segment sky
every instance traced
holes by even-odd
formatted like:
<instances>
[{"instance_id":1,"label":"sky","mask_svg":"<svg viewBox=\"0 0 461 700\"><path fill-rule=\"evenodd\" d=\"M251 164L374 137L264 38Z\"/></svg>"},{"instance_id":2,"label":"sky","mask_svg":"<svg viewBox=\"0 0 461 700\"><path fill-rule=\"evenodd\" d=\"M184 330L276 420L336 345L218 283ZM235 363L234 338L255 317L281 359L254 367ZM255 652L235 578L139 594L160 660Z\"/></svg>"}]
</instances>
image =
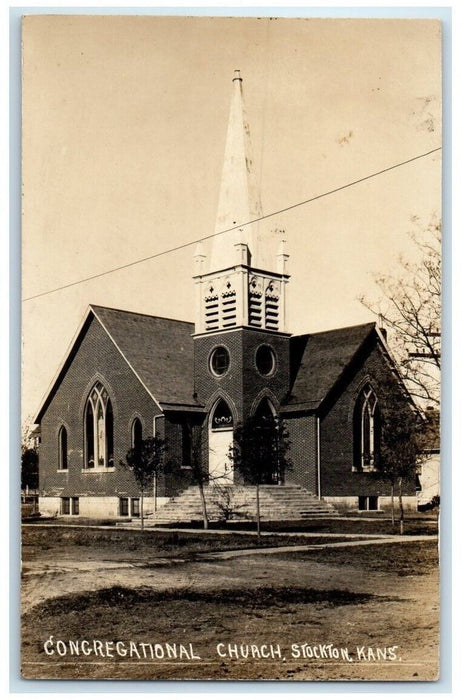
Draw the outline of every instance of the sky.
<instances>
[{"instance_id":1,"label":"sky","mask_svg":"<svg viewBox=\"0 0 461 700\"><path fill-rule=\"evenodd\" d=\"M214 233L234 69L241 71L256 174L265 216L441 147L440 24L431 20L375 20L35 15L23 20L23 149L22 292L23 351L22 416L34 415L90 303L194 321L192 262L195 245L53 293L43 293ZM441 213L441 157L440 151L264 221L268 237L273 229L284 229L289 254L288 325L293 333L304 333L377 320L357 301L360 295L377 298L374 274L398 274L400 255L412 258L415 253L407 232L418 232L415 216L423 226Z\"/></svg>"}]
</instances>

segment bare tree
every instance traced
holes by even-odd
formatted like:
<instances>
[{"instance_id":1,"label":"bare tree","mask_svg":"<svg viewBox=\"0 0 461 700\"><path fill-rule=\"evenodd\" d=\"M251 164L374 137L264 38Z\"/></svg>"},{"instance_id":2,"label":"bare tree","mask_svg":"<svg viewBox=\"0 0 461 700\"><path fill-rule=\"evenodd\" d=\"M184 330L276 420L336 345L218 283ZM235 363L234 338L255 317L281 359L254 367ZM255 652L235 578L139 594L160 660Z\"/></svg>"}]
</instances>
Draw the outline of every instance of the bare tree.
<instances>
[{"instance_id":1,"label":"bare tree","mask_svg":"<svg viewBox=\"0 0 461 700\"><path fill-rule=\"evenodd\" d=\"M39 456L35 440L32 420L29 415L22 426L21 435L21 489L37 489L39 485Z\"/></svg>"},{"instance_id":2,"label":"bare tree","mask_svg":"<svg viewBox=\"0 0 461 700\"><path fill-rule=\"evenodd\" d=\"M141 497L140 502L141 530L144 531L144 494L147 488L151 488L153 483L157 478L160 471L163 467L163 461L166 441L157 437L148 437L141 440L126 453L126 463L121 460L120 465L124 467L128 467L132 473L140 490Z\"/></svg>"},{"instance_id":3,"label":"bare tree","mask_svg":"<svg viewBox=\"0 0 461 700\"><path fill-rule=\"evenodd\" d=\"M199 490L203 521L203 528L208 530L209 524L204 486L208 483L208 473L204 466L204 460L202 434L202 426L193 426L187 423L187 428L189 432L191 443L191 457L192 479L192 483L197 485Z\"/></svg>"},{"instance_id":4,"label":"bare tree","mask_svg":"<svg viewBox=\"0 0 461 700\"><path fill-rule=\"evenodd\" d=\"M384 384L380 404L379 419L380 445L378 462L374 475L378 478L389 482L391 489L392 525L394 525L394 498L396 491L398 496L400 515L400 534L404 533L404 518L403 495L405 485L414 487L423 459L425 439L425 421L417 409L409 402L408 397L396 384Z\"/></svg>"},{"instance_id":5,"label":"bare tree","mask_svg":"<svg viewBox=\"0 0 461 700\"><path fill-rule=\"evenodd\" d=\"M360 297L361 303L374 313L379 315L389 330L389 341L408 388L414 398L425 405L430 403L437 407L440 400L441 338L441 223L434 219L424 228L417 217L413 217L413 223L418 225L418 231L410 235L420 254L418 262L414 263L402 258L400 260L401 272L400 276L378 276L374 279L381 291L381 297L376 301L371 301L364 296Z\"/></svg>"},{"instance_id":6,"label":"bare tree","mask_svg":"<svg viewBox=\"0 0 461 700\"><path fill-rule=\"evenodd\" d=\"M291 468L291 461L288 455L290 444L288 431L282 421L270 416L253 415L249 417L242 423L238 425L234 433L234 441L229 450L229 458L246 483L255 486L256 494L256 512L257 534L259 539L261 533L260 500L260 485L282 482L286 471Z\"/></svg>"}]
</instances>

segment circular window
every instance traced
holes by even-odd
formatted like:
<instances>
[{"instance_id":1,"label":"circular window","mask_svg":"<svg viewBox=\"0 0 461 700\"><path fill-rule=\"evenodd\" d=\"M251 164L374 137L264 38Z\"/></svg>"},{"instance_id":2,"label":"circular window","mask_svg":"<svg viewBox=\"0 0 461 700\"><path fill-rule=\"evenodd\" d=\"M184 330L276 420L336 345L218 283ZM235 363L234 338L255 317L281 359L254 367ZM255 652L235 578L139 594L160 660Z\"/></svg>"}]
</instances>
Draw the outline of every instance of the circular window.
<instances>
[{"instance_id":1,"label":"circular window","mask_svg":"<svg viewBox=\"0 0 461 700\"><path fill-rule=\"evenodd\" d=\"M261 375L266 376L270 375L274 372L275 368L275 354L273 350L270 346L266 345L261 345L256 352L256 366L258 370Z\"/></svg>"},{"instance_id":2,"label":"circular window","mask_svg":"<svg viewBox=\"0 0 461 700\"><path fill-rule=\"evenodd\" d=\"M218 376L224 375L227 371L229 367L230 362L230 358L229 351L224 346L220 346L214 349L210 357L210 366L212 373Z\"/></svg>"}]
</instances>

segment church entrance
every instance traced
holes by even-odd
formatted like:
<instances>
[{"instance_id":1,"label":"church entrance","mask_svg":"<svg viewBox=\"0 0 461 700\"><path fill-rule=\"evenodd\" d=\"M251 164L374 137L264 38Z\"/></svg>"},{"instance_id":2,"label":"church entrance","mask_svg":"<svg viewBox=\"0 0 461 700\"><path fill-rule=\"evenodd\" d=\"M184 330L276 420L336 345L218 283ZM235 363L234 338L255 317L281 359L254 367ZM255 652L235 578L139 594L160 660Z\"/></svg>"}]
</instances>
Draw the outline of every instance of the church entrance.
<instances>
[{"instance_id":1,"label":"church entrance","mask_svg":"<svg viewBox=\"0 0 461 700\"><path fill-rule=\"evenodd\" d=\"M228 405L223 399L220 399L213 410L209 424L209 476L210 484L227 485L233 484L234 479L233 468L229 456L229 450L233 440L233 417Z\"/></svg>"}]
</instances>

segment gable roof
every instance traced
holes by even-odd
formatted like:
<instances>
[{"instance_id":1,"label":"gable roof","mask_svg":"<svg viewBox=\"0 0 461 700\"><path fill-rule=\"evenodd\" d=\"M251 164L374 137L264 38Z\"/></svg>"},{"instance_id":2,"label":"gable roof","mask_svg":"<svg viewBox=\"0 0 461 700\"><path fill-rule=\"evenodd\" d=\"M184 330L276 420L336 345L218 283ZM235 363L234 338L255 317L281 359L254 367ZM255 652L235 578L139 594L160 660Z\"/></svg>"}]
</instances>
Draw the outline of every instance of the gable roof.
<instances>
[{"instance_id":1,"label":"gable roof","mask_svg":"<svg viewBox=\"0 0 461 700\"><path fill-rule=\"evenodd\" d=\"M193 338L194 324L185 322L94 305L90 305L87 310L78 330L37 412L34 423L39 423L58 386L69 366L93 318L99 322L130 368L152 397L159 404L164 403L200 407L194 397L193 378Z\"/></svg>"},{"instance_id":2,"label":"gable roof","mask_svg":"<svg viewBox=\"0 0 461 700\"><path fill-rule=\"evenodd\" d=\"M359 325L306 335L298 336L291 338L291 363L293 371L290 396L282 410L312 410L318 408L327 395L339 380L343 373L375 328L375 323L368 323Z\"/></svg>"},{"instance_id":3,"label":"gable roof","mask_svg":"<svg viewBox=\"0 0 461 700\"><path fill-rule=\"evenodd\" d=\"M39 422L74 356L93 318L99 322L134 374L161 408L172 409L179 406L199 410L203 407L194 397L194 348L193 341L194 323L187 322L94 305L90 305L79 329L41 405L34 422ZM340 379L368 338L374 332L384 351L388 354L385 343L374 322L317 333L295 336L290 339L291 391L282 408L285 412L317 409Z\"/></svg>"},{"instance_id":4,"label":"gable roof","mask_svg":"<svg viewBox=\"0 0 461 700\"><path fill-rule=\"evenodd\" d=\"M194 398L193 355L193 340L194 324L186 322L93 305L91 305L92 310L123 356L153 397L160 403L190 405L199 405Z\"/></svg>"}]
</instances>

